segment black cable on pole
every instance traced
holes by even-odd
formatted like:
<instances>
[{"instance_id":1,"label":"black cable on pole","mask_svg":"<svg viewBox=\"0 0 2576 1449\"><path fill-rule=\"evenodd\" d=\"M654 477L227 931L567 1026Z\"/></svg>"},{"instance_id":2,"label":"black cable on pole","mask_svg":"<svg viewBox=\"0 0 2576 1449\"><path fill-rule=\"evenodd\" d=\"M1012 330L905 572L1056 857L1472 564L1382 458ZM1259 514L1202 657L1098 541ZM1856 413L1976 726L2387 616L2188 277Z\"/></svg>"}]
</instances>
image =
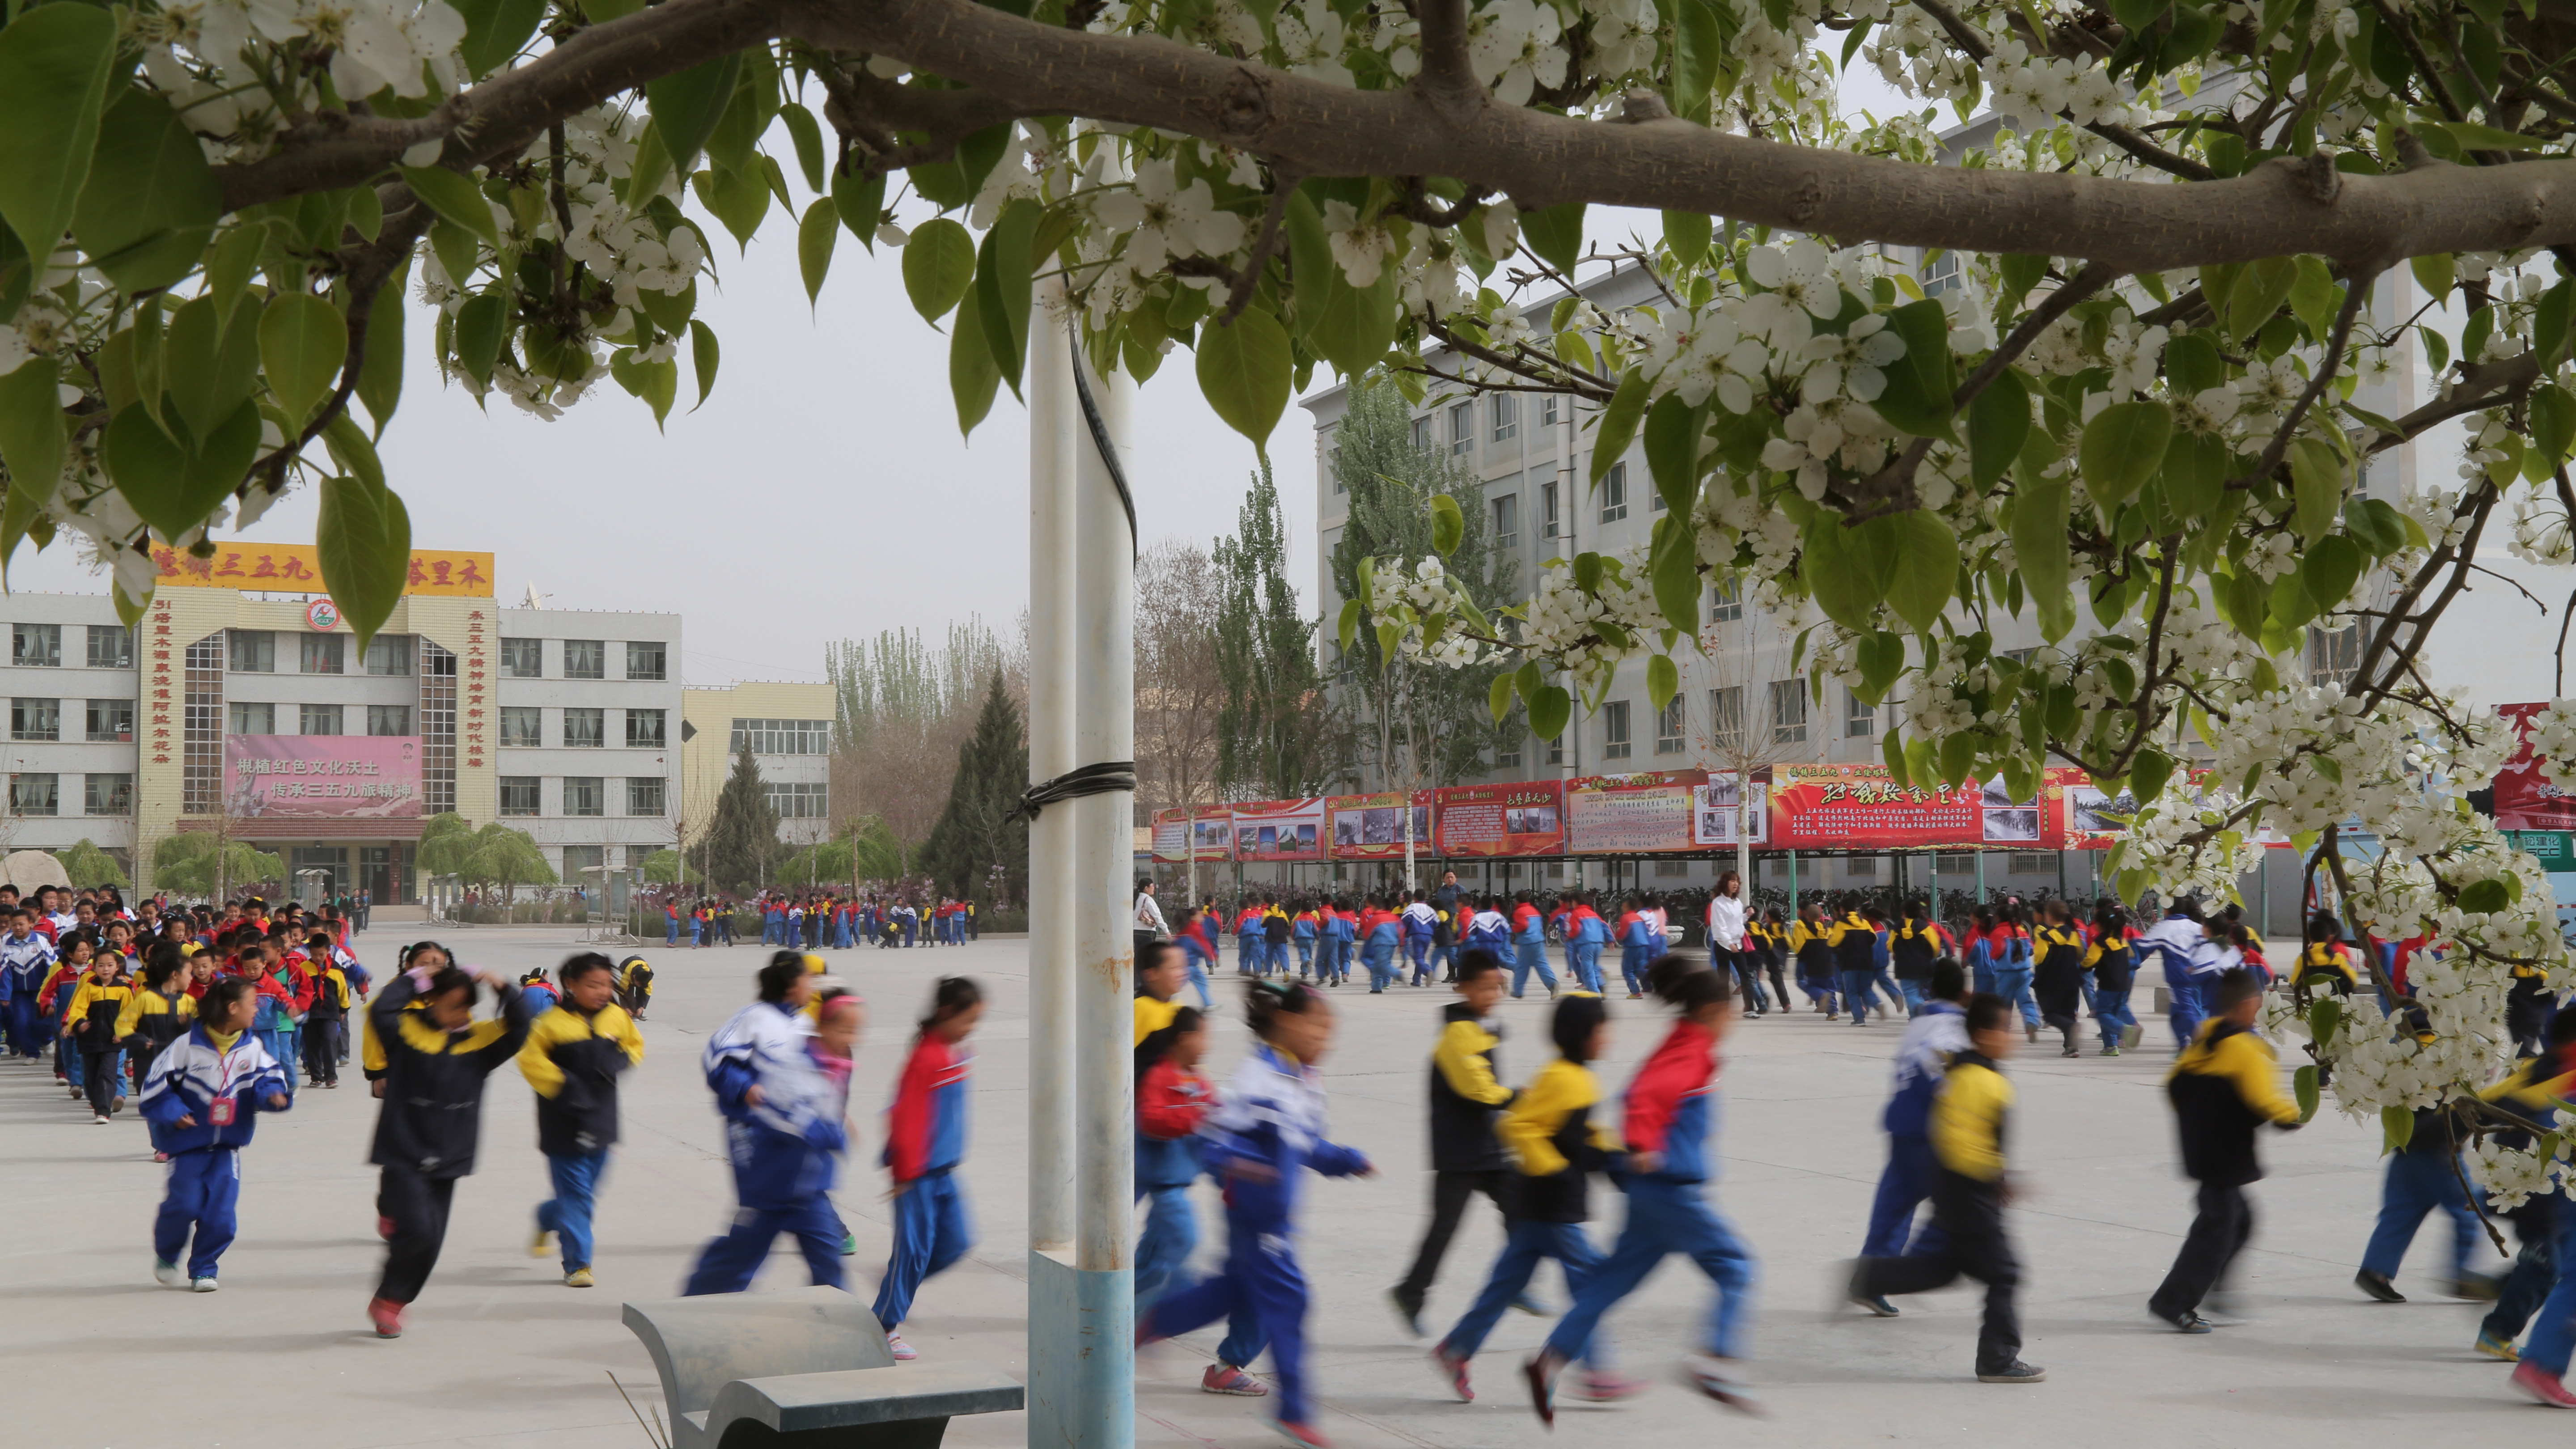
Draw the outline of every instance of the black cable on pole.
<instances>
[{"instance_id":1,"label":"black cable on pole","mask_svg":"<svg viewBox=\"0 0 2576 1449\"><path fill-rule=\"evenodd\" d=\"M1025 818L1033 821L1045 806L1090 795L1117 792L1132 793L1138 788L1134 762L1125 761L1098 763L1079 767L1049 780L1032 785L1024 793L1009 819Z\"/></svg>"},{"instance_id":2,"label":"black cable on pole","mask_svg":"<svg viewBox=\"0 0 2576 1449\"><path fill-rule=\"evenodd\" d=\"M1137 552L1138 524L1136 507L1101 414L1086 380L1084 360L1078 337L1069 325L1068 341L1077 396L1092 441L1118 494L1129 524L1131 537L1131 558Z\"/></svg>"}]
</instances>

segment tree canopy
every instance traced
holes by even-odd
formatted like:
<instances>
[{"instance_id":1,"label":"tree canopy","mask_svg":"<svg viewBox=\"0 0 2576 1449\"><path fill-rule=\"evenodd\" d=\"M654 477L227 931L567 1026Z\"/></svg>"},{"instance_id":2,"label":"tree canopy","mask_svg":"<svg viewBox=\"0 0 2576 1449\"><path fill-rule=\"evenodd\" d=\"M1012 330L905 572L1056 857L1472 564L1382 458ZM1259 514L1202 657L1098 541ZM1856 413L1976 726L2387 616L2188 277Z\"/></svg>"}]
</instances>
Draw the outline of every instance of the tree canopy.
<instances>
[{"instance_id":1,"label":"tree canopy","mask_svg":"<svg viewBox=\"0 0 2576 1449\"><path fill-rule=\"evenodd\" d=\"M768 797L757 763L747 741L737 750L732 770L720 789L703 847L707 876L720 888L746 894L769 880L772 863L785 853L779 837L779 815Z\"/></svg>"}]
</instances>

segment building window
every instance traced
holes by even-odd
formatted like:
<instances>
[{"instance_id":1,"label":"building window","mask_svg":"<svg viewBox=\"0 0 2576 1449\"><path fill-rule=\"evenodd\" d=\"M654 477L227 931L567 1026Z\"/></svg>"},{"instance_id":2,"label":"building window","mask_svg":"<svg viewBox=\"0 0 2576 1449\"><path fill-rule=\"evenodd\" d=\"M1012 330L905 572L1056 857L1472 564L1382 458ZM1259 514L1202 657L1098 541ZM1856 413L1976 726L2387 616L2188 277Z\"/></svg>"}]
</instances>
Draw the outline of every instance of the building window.
<instances>
[{"instance_id":1,"label":"building window","mask_svg":"<svg viewBox=\"0 0 2576 1449\"><path fill-rule=\"evenodd\" d=\"M567 708L562 711L563 731L561 744L565 748L604 748L604 710L600 708Z\"/></svg>"},{"instance_id":2,"label":"building window","mask_svg":"<svg viewBox=\"0 0 2576 1449\"><path fill-rule=\"evenodd\" d=\"M564 677L568 679L604 679L605 642L596 640L566 640L562 642L564 665Z\"/></svg>"},{"instance_id":3,"label":"building window","mask_svg":"<svg viewBox=\"0 0 2576 1449\"><path fill-rule=\"evenodd\" d=\"M1775 744L1804 743L1807 739L1807 690L1805 681L1800 679L1771 681L1768 685L1772 739Z\"/></svg>"},{"instance_id":4,"label":"building window","mask_svg":"<svg viewBox=\"0 0 2576 1449\"><path fill-rule=\"evenodd\" d=\"M1492 500L1492 506L1496 548L1518 548L1517 495L1508 495Z\"/></svg>"},{"instance_id":5,"label":"building window","mask_svg":"<svg viewBox=\"0 0 2576 1449\"><path fill-rule=\"evenodd\" d=\"M1853 878L1875 878L1878 874L1878 859L1874 856L1859 856L1845 859L1846 876Z\"/></svg>"},{"instance_id":6,"label":"building window","mask_svg":"<svg viewBox=\"0 0 2576 1449\"><path fill-rule=\"evenodd\" d=\"M605 869L606 847L601 845L566 845L561 848L563 863L561 877L567 885L585 885L585 873L593 869Z\"/></svg>"},{"instance_id":7,"label":"building window","mask_svg":"<svg viewBox=\"0 0 2576 1449\"><path fill-rule=\"evenodd\" d=\"M1691 863L1686 860L1659 860L1653 863L1653 875L1659 878L1669 878L1686 877L1690 873Z\"/></svg>"},{"instance_id":8,"label":"building window","mask_svg":"<svg viewBox=\"0 0 2576 1449\"><path fill-rule=\"evenodd\" d=\"M1742 587L1740 579L1728 578L1713 587L1709 621L1716 623L1740 621L1743 617Z\"/></svg>"},{"instance_id":9,"label":"building window","mask_svg":"<svg viewBox=\"0 0 2576 1449\"><path fill-rule=\"evenodd\" d=\"M58 776L51 773L11 774L10 781L10 809L13 814L29 816L53 816L59 813Z\"/></svg>"},{"instance_id":10,"label":"building window","mask_svg":"<svg viewBox=\"0 0 2576 1449\"><path fill-rule=\"evenodd\" d=\"M303 703L298 706L299 734L311 736L335 736L343 734L343 706L339 704L325 704Z\"/></svg>"},{"instance_id":11,"label":"building window","mask_svg":"<svg viewBox=\"0 0 2576 1449\"><path fill-rule=\"evenodd\" d=\"M308 674L324 674L337 675L346 673L347 636L334 634L306 634L300 638L300 672Z\"/></svg>"},{"instance_id":12,"label":"building window","mask_svg":"<svg viewBox=\"0 0 2576 1449\"><path fill-rule=\"evenodd\" d=\"M1978 856L1970 853L1939 854L1935 861L1935 868L1941 875L1961 877L1972 875L1976 869Z\"/></svg>"},{"instance_id":13,"label":"building window","mask_svg":"<svg viewBox=\"0 0 2576 1449\"><path fill-rule=\"evenodd\" d=\"M1539 422L1541 426L1554 427L1562 421L1562 398L1558 395L1548 394L1542 396L1539 403Z\"/></svg>"},{"instance_id":14,"label":"building window","mask_svg":"<svg viewBox=\"0 0 2576 1449\"><path fill-rule=\"evenodd\" d=\"M60 739L60 701L56 699L28 698L13 698L11 708L11 738L15 740L55 741Z\"/></svg>"},{"instance_id":15,"label":"building window","mask_svg":"<svg viewBox=\"0 0 2576 1449\"><path fill-rule=\"evenodd\" d=\"M1449 407L1449 425L1450 451L1453 456L1467 455L1472 451L1474 434L1473 403L1461 401Z\"/></svg>"},{"instance_id":16,"label":"building window","mask_svg":"<svg viewBox=\"0 0 2576 1449\"><path fill-rule=\"evenodd\" d=\"M1710 738L1712 746L1720 750L1740 750L1744 745L1743 724L1744 686L1731 685L1708 690Z\"/></svg>"},{"instance_id":17,"label":"building window","mask_svg":"<svg viewBox=\"0 0 2576 1449\"><path fill-rule=\"evenodd\" d=\"M270 673L275 671L275 637L272 631L256 630L229 630L226 636L229 646L229 669L233 672L249 672Z\"/></svg>"},{"instance_id":18,"label":"building window","mask_svg":"<svg viewBox=\"0 0 2576 1449\"><path fill-rule=\"evenodd\" d=\"M422 779L422 813L432 814L456 811L457 749L457 660L455 655L432 639L422 638L418 650L418 717Z\"/></svg>"},{"instance_id":19,"label":"building window","mask_svg":"<svg viewBox=\"0 0 2576 1449\"><path fill-rule=\"evenodd\" d=\"M1495 393L1488 397L1491 441L1500 442L1514 438L1517 434L1517 397L1509 393Z\"/></svg>"},{"instance_id":20,"label":"building window","mask_svg":"<svg viewBox=\"0 0 2576 1449\"><path fill-rule=\"evenodd\" d=\"M228 732L233 734L268 735L275 733L275 705L271 703L235 701L229 707Z\"/></svg>"},{"instance_id":21,"label":"building window","mask_svg":"<svg viewBox=\"0 0 2576 1449\"><path fill-rule=\"evenodd\" d=\"M565 777L562 782L563 815L568 816L595 817L604 815L604 781L602 777Z\"/></svg>"},{"instance_id":22,"label":"building window","mask_svg":"<svg viewBox=\"0 0 2576 1449\"><path fill-rule=\"evenodd\" d=\"M85 713L85 737L89 742L128 743L133 741L134 718L134 703L130 700L92 700L87 701Z\"/></svg>"},{"instance_id":23,"label":"building window","mask_svg":"<svg viewBox=\"0 0 2576 1449\"><path fill-rule=\"evenodd\" d=\"M626 644L626 666L625 677L630 680L660 681L666 679L667 651L665 643L658 641L645 642L631 641Z\"/></svg>"},{"instance_id":24,"label":"building window","mask_svg":"<svg viewBox=\"0 0 2576 1449\"><path fill-rule=\"evenodd\" d=\"M1627 492L1627 481L1624 462L1614 463L1603 478L1600 490L1601 501L1600 522L1608 523L1624 519L1628 513Z\"/></svg>"},{"instance_id":25,"label":"building window","mask_svg":"<svg viewBox=\"0 0 2576 1449\"><path fill-rule=\"evenodd\" d=\"M629 709L625 711L625 744L630 748L663 748L665 744L665 711L657 709Z\"/></svg>"},{"instance_id":26,"label":"building window","mask_svg":"<svg viewBox=\"0 0 2576 1449\"><path fill-rule=\"evenodd\" d=\"M222 688L226 636L218 630L188 645L185 654L182 760L182 813L197 815L215 813L223 799L223 742L225 715Z\"/></svg>"},{"instance_id":27,"label":"building window","mask_svg":"<svg viewBox=\"0 0 2576 1449\"><path fill-rule=\"evenodd\" d=\"M1856 693L1846 689L1845 737L1854 738L1873 737L1877 732L1875 708Z\"/></svg>"},{"instance_id":28,"label":"building window","mask_svg":"<svg viewBox=\"0 0 2576 1449\"><path fill-rule=\"evenodd\" d=\"M1925 295L1930 297L1961 289L1963 285L1958 254L1952 251L1929 252L1919 270L1919 280Z\"/></svg>"},{"instance_id":29,"label":"building window","mask_svg":"<svg viewBox=\"0 0 2576 1449\"><path fill-rule=\"evenodd\" d=\"M1436 449L1436 440L1434 435L1435 419L1428 415L1413 418L1411 422L1413 444L1417 450L1428 452ZM1341 490L1338 475L1336 481L1337 491Z\"/></svg>"},{"instance_id":30,"label":"building window","mask_svg":"<svg viewBox=\"0 0 2576 1449\"><path fill-rule=\"evenodd\" d=\"M542 678L542 640L502 638L499 642L502 676L509 678Z\"/></svg>"},{"instance_id":31,"label":"building window","mask_svg":"<svg viewBox=\"0 0 2576 1449\"><path fill-rule=\"evenodd\" d=\"M2360 624L2356 622L2334 630L2311 627L2308 632L2311 685L2316 686L2347 685L2355 674L2359 661L2362 641Z\"/></svg>"},{"instance_id":32,"label":"building window","mask_svg":"<svg viewBox=\"0 0 2576 1449\"><path fill-rule=\"evenodd\" d=\"M1500 770L1521 768L1522 762L1522 753L1516 742L1508 748L1498 746L1494 762L1494 768Z\"/></svg>"},{"instance_id":33,"label":"building window","mask_svg":"<svg viewBox=\"0 0 2576 1449\"><path fill-rule=\"evenodd\" d=\"M504 817L537 816L541 813L541 792L539 776L502 776L498 778L499 792L499 813Z\"/></svg>"},{"instance_id":34,"label":"building window","mask_svg":"<svg viewBox=\"0 0 2576 1449\"><path fill-rule=\"evenodd\" d=\"M53 624L14 624L13 629L13 664L20 667L60 667L60 626Z\"/></svg>"},{"instance_id":35,"label":"building window","mask_svg":"<svg viewBox=\"0 0 2576 1449\"><path fill-rule=\"evenodd\" d=\"M1630 705L1628 701L1614 701L1605 705L1602 712L1604 745L1603 754L1605 760L1628 759L1631 754Z\"/></svg>"},{"instance_id":36,"label":"building window","mask_svg":"<svg viewBox=\"0 0 2576 1449\"><path fill-rule=\"evenodd\" d=\"M380 634L372 638L364 654L364 668L367 675L381 677L407 677L412 674L413 640L410 635Z\"/></svg>"},{"instance_id":37,"label":"building window","mask_svg":"<svg viewBox=\"0 0 2576 1449\"><path fill-rule=\"evenodd\" d=\"M1681 753L1684 746L1685 712L1685 696L1677 693L1657 714L1656 753L1660 755Z\"/></svg>"},{"instance_id":38,"label":"building window","mask_svg":"<svg viewBox=\"0 0 2576 1449\"><path fill-rule=\"evenodd\" d=\"M84 813L93 816L123 816L131 813L133 778L131 773L93 773L85 776L84 791Z\"/></svg>"},{"instance_id":39,"label":"building window","mask_svg":"<svg viewBox=\"0 0 2576 1449\"><path fill-rule=\"evenodd\" d=\"M827 788L825 784L789 784L764 782L764 789L771 804L781 819L825 819Z\"/></svg>"},{"instance_id":40,"label":"building window","mask_svg":"<svg viewBox=\"0 0 2576 1449\"><path fill-rule=\"evenodd\" d=\"M2053 873L2055 866L2055 856L2045 852L2013 852L2008 855L2007 875L2043 875Z\"/></svg>"},{"instance_id":41,"label":"building window","mask_svg":"<svg viewBox=\"0 0 2576 1449\"><path fill-rule=\"evenodd\" d=\"M1543 483L1540 488L1541 515L1540 537L1553 539L1559 536L1559 496L1557 483Z\"/></svg>"},{"instance_id":42,"label":"building window","mask_svg":"<svg viewBox=\"0 0 2576 1449\"><path fill-rule=\"evenodd\" d=\"M626 782L626 815L633 817L661 817L665 812L665 780L658 777L629 777Z\"/></svg>"},{"instance_id":43,"label":"building window","mask_svg":"<svg viewBox=\"0 0 2576 1449\"><path fill-rule=\"evenodd\" d=\"M1551 766L1561 766L1566 762L1562 735L1546 741L1546 763Z\"/></svg>"},{"instance_id":44,"label":"building window","mask_svg":"<svg viewBox=\"0 0 2576 1449\"><path fill-rule=\"evenodd\" d=\"M405 737L411 735L411 706L400 704L388 705L370 703L367 707L368 735L375 737Z\"/></svg>"},{"instance_id":45,"label":"building window","mask_svg":"<svg viewBox=\"0 0 2576 1449\"><path fill-rule=\"evenodd\" d=\"M831 722L827 720L736 719L731 722L729 753L739 753L747 743L754 755L822 754L827 752Z\"/></svg>"},{"instance_id":46,"label":"building window","mask_svg":"<svg viewBox=\"0 0 2576 1449\"><path fill-rule=\"evenodd\" d=\"M500 709L500 746L508 748L539 748L542 744L542 711L539 707L505 706Z\"/></svg>"},{"instance_id":47,"label":"building window","mask_svg":"<svg viewBox=\"0 0 2576 1449\"><path fill-rule=\"evenodd\" d=\"M89 625L86 630L87 666L94 668L126 669L133 668L132 633L122 625Z\"/></svg>"}]
</instances>

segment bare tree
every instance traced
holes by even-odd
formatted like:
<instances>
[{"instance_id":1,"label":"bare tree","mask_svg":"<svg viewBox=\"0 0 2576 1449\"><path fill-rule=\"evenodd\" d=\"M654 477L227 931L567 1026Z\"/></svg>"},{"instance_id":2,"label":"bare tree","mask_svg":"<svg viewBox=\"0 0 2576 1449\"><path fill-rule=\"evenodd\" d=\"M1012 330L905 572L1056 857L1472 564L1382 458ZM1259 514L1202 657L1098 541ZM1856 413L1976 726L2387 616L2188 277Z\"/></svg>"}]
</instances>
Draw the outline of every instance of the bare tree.
<instances>
[{"instance_id":1,"label":"bare tree","mask_svg":"<svg viewBox=\"0 0 2576 1449\"><path fill-rule=\"evenodd\" d=\"M1222 580L1205 548L1182 540L1167 539L1145 550L1135 562L1135 627L1137 806L1139 824L1150 824L1155 811L1215 803L1220 724L1226 700L1215 635L1223 600ZM1196 863L1190 866L1190 899L1197 897Z\"/></svg>"},{"instance_id":2,"label":"bare tree","mask_svg":"<svg viewBox=\"0 0 2576 1449\"><path fill-rule=\"evenodd\" d=\"M1788 761L1820 758L1823 748L1820 728L1803 710L1796 728L1774 720L1769 694L1773 668L1784 668L1791 638L1774 617L1749 599L1750 590L1740 576L1719 585L1711 617L1698 636L1706 664L1707 695L1699 710L1685 714L1697 716L1692 735L1697 752L1710 769L1733 772L1737 786L1734 825L1737 870L1749 901L1752 887L1749 828L1754 773ZM1797 698L1808 703L1808 692L1801 688Z\"/></svg>"}]
</instances>

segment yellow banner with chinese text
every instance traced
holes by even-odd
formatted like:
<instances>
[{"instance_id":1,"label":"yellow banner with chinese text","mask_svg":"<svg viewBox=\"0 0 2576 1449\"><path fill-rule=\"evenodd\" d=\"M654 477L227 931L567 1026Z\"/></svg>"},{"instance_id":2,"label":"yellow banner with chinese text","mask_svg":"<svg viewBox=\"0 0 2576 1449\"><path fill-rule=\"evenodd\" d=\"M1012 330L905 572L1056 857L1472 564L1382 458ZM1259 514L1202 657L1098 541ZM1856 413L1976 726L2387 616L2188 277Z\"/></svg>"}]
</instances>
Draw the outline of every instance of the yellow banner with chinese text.
<instances>
[{"instance_id":1,"label":"yellow banner with chinese text","mask_svg":"<svg viewBox=\"0 0 2576 1449\"><path fill-rule=\"evenodd\" d=\"M307 544L220 543L212 557L202 559L168 546L155 546L156 584L161 587L219 587L253 591L318 594L326 592L316 548ZM407 594L492 598L495 556L490 552L413 550L402 593Z\"/></svg>"}]
</instances>

